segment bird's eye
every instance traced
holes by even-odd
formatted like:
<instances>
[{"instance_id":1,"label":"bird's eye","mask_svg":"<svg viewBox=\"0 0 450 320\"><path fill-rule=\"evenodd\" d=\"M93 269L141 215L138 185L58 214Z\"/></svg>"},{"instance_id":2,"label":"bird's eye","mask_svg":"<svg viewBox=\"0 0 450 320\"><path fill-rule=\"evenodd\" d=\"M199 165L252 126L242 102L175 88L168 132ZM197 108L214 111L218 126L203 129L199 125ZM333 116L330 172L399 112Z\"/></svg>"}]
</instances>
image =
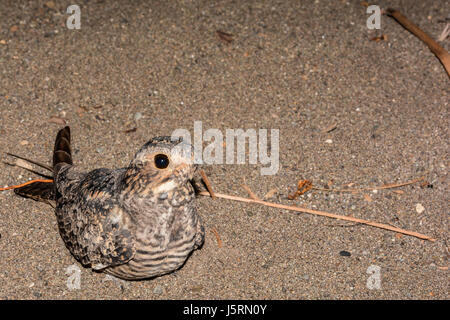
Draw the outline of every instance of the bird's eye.
<instances>
[{"instance_id":1,"label":"bird's eye","mask_svg":"<svg viewBox=\"0 0 450 320\"><path fill-rule=\"evenodd\" d=\"M155 166L159 169L164 169L168 167L170 161L169 161L168 157L164 154L157 154L154 158Z\"/></svg>"}]
</instances>

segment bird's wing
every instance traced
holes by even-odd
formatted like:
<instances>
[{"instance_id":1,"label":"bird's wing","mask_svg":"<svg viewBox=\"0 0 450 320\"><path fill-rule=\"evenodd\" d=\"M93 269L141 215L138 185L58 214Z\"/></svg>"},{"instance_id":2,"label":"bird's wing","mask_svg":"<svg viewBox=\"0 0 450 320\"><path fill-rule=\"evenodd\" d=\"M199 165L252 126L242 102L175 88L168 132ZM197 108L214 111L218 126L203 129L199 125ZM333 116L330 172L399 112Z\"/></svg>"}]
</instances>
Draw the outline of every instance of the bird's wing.
<instances>
[{"instance_id":1,"label":"bird's wing","mask_svg":"<svg viewBox=\"0 0 450 320\"><path fill-rule=\"evenodd\" d=\"M61 168L57 181L57 201L56 212L61 235L66 245L75 257L85 266L89 265L96 270L127 263L134 255L135 249L131 218L126 211L119 206L116 195L117 182L120 177L122 170L98 169L81 176L73 172L74 166L66 170Z\"/></svg>"},{"instance_id":2,"label":"bird's wing","mask_svg":"<svg viewBox=\"0 0 450 320\"><path fill-rule=\"evenodd\" d=\"M86 248L86 253L85 258L89 258L89 263L93 269L97 270L119 265L123 264L131 260L136 252L134 242L134 238L132 232L129 227L129 223L126 213L118 205L104 212L101 210L96 210L96 218L91 221L81 233L79 242L82 247Z\"/></svg>"}]
</instances>

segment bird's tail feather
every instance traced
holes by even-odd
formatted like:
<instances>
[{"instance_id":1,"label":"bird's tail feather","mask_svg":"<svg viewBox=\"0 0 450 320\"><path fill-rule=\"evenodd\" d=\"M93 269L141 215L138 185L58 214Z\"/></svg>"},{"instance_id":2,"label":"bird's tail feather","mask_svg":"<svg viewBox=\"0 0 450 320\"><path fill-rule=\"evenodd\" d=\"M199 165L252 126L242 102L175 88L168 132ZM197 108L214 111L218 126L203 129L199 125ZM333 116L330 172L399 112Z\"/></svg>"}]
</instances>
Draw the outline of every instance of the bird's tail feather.
<instances>
[{"instance_id":1,"label":"bird's tail feather","mask_svg":"<svg viewBox=\"0 0 450 320\"><path fill-rule=\"evenodd\" d=\"M68 164L73 165L71 153L70 138L70 128L71 127L67 126L60 130L57 135L55 142L53 156L53 166L54 174L57 174L62 164Z\"/></svg>"},{"instance_id":2,"label":"bird's tail feather","mask_svg":"<svg viewBox=\"0 0 450 320\"><path fill-rule=\"evenodd\" d=\"M31 183L18 188L14 188L14 192L18 195L38 201L49 203L51 201L55 200L55 190L53 182L32 181Z\"/></svg>"},{"instance_id":3,"label":"bird's tail feather","mask_svg":"<svg viewBox=\"0 0 450 320\"><path fill-rule=\"evenodd\" d=\"M30 198L34 200L52 204L50 201L55 200L55 186L52 180L43 181L41 180L36 180L21 186L14 187L14 192L23 197ZM63 164L73 164L72 160L70 142L70 128L67 126L58 132L55 142L53 156L53 173L55 178ZM25 160L29 160L24 158L23 158Z\"/></svg>"}]
</instances>

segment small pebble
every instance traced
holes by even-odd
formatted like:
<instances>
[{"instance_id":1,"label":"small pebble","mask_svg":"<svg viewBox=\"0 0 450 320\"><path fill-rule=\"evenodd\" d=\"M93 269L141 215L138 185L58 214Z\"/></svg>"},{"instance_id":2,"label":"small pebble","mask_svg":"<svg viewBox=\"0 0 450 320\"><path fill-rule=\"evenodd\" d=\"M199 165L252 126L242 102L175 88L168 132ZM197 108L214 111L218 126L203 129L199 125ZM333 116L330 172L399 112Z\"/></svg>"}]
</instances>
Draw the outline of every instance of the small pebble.
<instances>
[{"instance_id":1,"label":"small pebble","mask_svg":"<svg viewBox=\"0 0 450 320\"><path fill-rule=\"evenodd\" d=\"M138 112L136 114L135 112L134 118L137 122L139 120L143 117L142 113Z\"/></svg>"},{"instance_id":2,"label":"small pebble","mask_svg":"<svg viewBox=\"0 0 450 320\"><path fill-rule=\"evenodd\" d=\"M26 140L22 140L21 142L20 140L20 145L24 146L29 144L30 143Z\"/></svg>"},{"instance_id":3,"label":"small pebble","mask_svg":"<svg viewBox=\"0 0 450 320\"><path fill-rule=\"evenodd\" d=\"M159 295L163 293L163 289L160 285L156 285L153 290L153 293Z\"/></svg>"},{"instance_id":4,"label":"small pebble","mask_svg":"<svg viewBox=\"0 0 450 320\"><path fill-rule=\"evenodd\" d=\"M332 139L327 139L325 142L329 144L332 144L333 143Z\"/></svg>"},{"instance_id":5,"label":"small pebble","mask_svg":"<svg viewBox=\"0 0 450 320\"><path fill-rule=\"evenodd\" d=\"M201 286L197 286L195 287L194 287L190 290L193 292L199 292L204 288Z\"/></svg>"},{"instance_id":6,"label":"small pebble","mask_svg":"<svg viewBox=\"0 0 450 320\"><path fill-rule=\"evenodd\" d=\"M55 5L53 1L49 1L43 4L50 9L55 9Z\"/></svg>"},{"instance_id":7,"label":"small pebble","mask_svg":"<svg viewBox=\"0 0 450 320\"><path fill-rule=\"evenodd\" d=\"M343 251L345 250L339 252L340 256L344 256L347 257L351 256L351 253L347 251Z\"/></svg>"},{"instance_id":8,"label":"small pebble","mask_svg":"<svg viewBox=\"0 0 450 320\"><path fill-rule=\"evenodd\" d=\"M416 212L420 214L425 210L425 209L422 204L418 203L417 205L416 203Z\"/></svg>"}]
</instances>

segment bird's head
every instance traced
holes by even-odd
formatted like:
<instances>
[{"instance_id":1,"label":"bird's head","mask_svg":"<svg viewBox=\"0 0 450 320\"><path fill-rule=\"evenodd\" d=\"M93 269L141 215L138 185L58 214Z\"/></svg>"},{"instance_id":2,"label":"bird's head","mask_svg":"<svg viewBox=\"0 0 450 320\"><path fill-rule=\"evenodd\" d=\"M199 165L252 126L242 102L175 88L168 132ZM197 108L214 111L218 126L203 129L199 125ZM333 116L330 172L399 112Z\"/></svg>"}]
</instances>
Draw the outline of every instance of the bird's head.
<instances>
[{"instance_id":1,"label":"bird's head","mask_svg":"<svg viewBox=\"0 0 450 320\"><path fill-rule=\"evenodd\" d=\"M170 192L180 186L184 186L194 177L197 167L194 163L193 150L192 146L184 141L180 138L175 139L167 136L155 137L145 144L136 154L131 162L125 175L124 181L127 188L132 188L139 192L152 193L156 195L166 192Z\"/></svg>"}]
</instances>

